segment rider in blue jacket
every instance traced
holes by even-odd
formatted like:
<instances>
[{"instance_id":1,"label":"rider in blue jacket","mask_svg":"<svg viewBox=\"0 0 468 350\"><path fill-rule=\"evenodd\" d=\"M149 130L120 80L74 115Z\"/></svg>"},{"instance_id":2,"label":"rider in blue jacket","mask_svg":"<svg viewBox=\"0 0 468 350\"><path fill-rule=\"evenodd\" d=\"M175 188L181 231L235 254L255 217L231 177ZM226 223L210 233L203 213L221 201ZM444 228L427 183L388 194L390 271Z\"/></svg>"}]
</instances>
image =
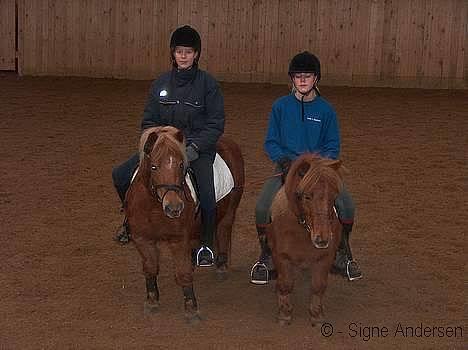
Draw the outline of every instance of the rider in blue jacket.
<instances>
[{"instance_id":1,"label":"rider in blue jacket","mask_svg":"<svg viewBox=\"0 0 468 350\"><path fill-rule=\"evenodd\" d=\"M198 266L210 266L214 265L213 243L216 227L216 205L214 185L213 164L216 153L216 143L224 131L225 116L224 111L224 100L218 84L210 74L198 68L198 63L201 51L201 40L197 31L189 26L184 26L175 30L171 37L170 46L172 69L158 77L151 85L149 96L144 109L143 119L141 124L142 130L156 126L173 126L183 131L186 138L186 153L197 182L201 209L202 227L200 238L201 244L196 254ZM138 165L139 157L136 153L127 161L113 169L112 176L114 185L124 206L125 195L129 187L132 175ZM125 219L123 225L119 228L115 239L121 243L128 243L130 239L130 234L127 222Z\"/></svg>"},{"instance_id":2,"label":"rider in blue jacket","mask_svg":"<svg viewBox=\"0 0 468 350\"><path fill-rule=\"evenodd\" d=\"M276 194L282 186L290 165L292 161L305 152L317 153L324 157L334 159L338 158L340 151L340 140L339 127L336 113L332 106L320 95L317 84L321 76L319 59L309 52L302 52L293 57L290 63L288 73L293 85L293 92L276 100L273 104L264 146L269 157L276 165L275 173L282 173L281 177L276 176L268 179L265 183L256 204L256 227L261 250L260 257L251 270L251 282L258 285L267 284L269 279L274 276L274 269L271 257L271 250L267 243L266 231L271 222L271 205ZM333 268L333 272L339 273L350 280L359 279L362 275L357 262L353 260L349 240L349 236L353 227L355 207L351 195L344 187L334 203L343 227L342 237Z\"/></svg>"}]
</instances>

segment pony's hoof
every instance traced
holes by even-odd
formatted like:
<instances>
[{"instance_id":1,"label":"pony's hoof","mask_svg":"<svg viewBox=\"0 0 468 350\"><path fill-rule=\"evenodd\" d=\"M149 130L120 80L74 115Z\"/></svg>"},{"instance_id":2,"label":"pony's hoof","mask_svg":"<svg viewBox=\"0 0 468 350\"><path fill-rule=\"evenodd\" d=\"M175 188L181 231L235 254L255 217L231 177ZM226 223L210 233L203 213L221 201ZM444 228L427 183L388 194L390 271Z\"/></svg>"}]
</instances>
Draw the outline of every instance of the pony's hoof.
<instances>
[{"instance_id":1,"label":"pony's hoof","mask_svg":"<svg viewBox=\"0 0 468 350\"><path fill-rule=\"evenodd\" d=\"M144 304L144 314L147 315L154 314L158 312L160 304L157 300L157 302L150 302L146 301Z\"/></svg>"},{"instance_id":2,"label":"pony's hoof","mask_svg":"<svg viewBox=\"0 0 468 350\"><path fill-rule=\"evenodd\" d=\"M278 322L279 326L283 327L285 326L289 326L291 323L292 318L291 316L287 317L283 316L284 317L278 317Z\"/></svg>"},{"instance_id":3,"label":"pony's hoof","mask_svg":"<svg viewBox=\"0 0 468 350\"><path fill-rule=\"evenodd\" d=\"M223 281L227 280L228 276L227 270L226 267L221 267L216 269L216 277L217 281Z\"/></svg>"},{"instance_id":4,"label":"pony's hoof","mask_svg":"<svg viewBox=\"0 0 468 350\"><path fill-rule=\"evenodd\" d=\"M309 317L309 321L310 321L312 327L323 324L325 321L324 315L322 314L320 315L314 316L310 315Z\"/></svg>"},{"instance_id":5,"label":"pony's hoof","mask_svg":"<svg viewBox=\"0 0 468 350\"><path fill-rule=\"evenodd\" d=\"M199 313L200 312L195 312L197 313L187 314L186 312L185 317L186 323L191 325L195 325L199 324L202 319Z\"/></svg>"}]
</instances>

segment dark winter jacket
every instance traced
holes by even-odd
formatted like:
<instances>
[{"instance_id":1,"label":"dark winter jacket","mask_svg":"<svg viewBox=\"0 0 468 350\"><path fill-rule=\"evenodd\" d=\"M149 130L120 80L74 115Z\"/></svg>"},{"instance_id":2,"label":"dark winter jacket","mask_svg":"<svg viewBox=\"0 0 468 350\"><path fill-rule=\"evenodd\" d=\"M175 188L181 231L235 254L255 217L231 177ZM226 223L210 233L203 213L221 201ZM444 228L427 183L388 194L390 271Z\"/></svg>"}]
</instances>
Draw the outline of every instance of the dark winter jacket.
<instances>
[{"instance_id":1,"label":"dark winter jacket","mask_svg":"<svg viewBox=\"0 0 468 350\"><path fill-rule=\"evenodd\" d=\"M218 84L212 76L204 71L195 67L187 71L178 71L174 69L163 74L152 83L149 96L144 111L142 123L142 129L157 126L173 126L182 130L187 140L187 144L194 142L200 152L215 152L216 143L224 131L225 116L224 111L224 100Z\"/></svg>"}]
</instances>

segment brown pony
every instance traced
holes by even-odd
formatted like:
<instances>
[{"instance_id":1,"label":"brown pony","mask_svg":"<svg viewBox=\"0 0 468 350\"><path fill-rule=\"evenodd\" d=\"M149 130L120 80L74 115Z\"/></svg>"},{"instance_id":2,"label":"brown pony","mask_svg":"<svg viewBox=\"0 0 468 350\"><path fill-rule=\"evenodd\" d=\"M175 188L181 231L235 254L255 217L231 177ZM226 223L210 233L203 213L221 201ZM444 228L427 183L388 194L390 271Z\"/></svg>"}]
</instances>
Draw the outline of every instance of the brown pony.
<instances>
[{"instance_id":1,"label":"brown pony","mask_svg":"<svg viewBox=\"0 0 468 350\"><path fill-rule=\"evenodd\" d=\"M322 301L327 285L328 274L333 263L341 237L341 226L334 206L334 202L342 186L342 175L343 171L340 160L330 160L309 153L301 156L292 164L284 185L277 194L272 205L272 223L268 233L268 238L271 243L273 261L276 267L278 275L276 285L279 311L278 320L281 325L289 324L291 320L293 307L290 298L294 285L294 274L297 267L309 267L311 271L311 293L309 311L310 319L313 325L322 321L323 313Z\"/></svg>"},{"instance_id":2,"label":"brown pony","mask_svg":"<svg viewBox=\"0 0 468 350\"><path fill-rule=\"evenodd\" d=\"M193 269L191 255L192 248L198 245L200 226L200 216L196 212L196 205L185 180L188 164L185 152L185 140L181 131L172 127L157 127L147 129L143 134L140 141L140 163L138 172L127 193L125 210L133 240L141 256L146 283L147 298L145 304L145 312L155 312L159 305L159 291L157 281L159 270L159 243L166 242L174 260L176 283L182 287L185 305L185 315L188 321L199 320L198 304L193 289ZM232 226L237 208L243 192L244 180L244 167L242 155L238 145L223 136L218 142L217 150L229 167L234 179L234 189L217 204L217 214L218 226L216 240L217 259L216 263L217 271L221 276L225 276L230 256Z\"/></svg>"}]
</instances>

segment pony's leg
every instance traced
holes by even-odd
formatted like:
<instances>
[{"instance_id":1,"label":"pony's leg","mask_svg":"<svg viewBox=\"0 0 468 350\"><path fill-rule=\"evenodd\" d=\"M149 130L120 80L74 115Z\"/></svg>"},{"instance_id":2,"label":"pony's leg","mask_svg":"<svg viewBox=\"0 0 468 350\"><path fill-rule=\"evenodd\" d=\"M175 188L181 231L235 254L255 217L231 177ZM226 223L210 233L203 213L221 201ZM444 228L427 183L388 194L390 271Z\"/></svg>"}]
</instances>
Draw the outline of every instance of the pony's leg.
<instances>
[{"instance_id":1,"label":"pony's leg","mask_svg":"<svg viewBox=\"0 0 468 350\"><path fill-rule=\"evenodd\" d=\"M329 266L329 262L325 259L318 261L311 266L311 293L309 309L310 323L314 326L324 321L324 316L323 307L322 303L324 294L327 287Z\"/></svg>"},{"instance_id":2,"label":"pony's leg","mask_svg":"<svg viewBox=\"0 0 468 350\"><path fill-rule=\"evenodd\" d=\"M145 277L146 281L147 300L146 301L144 307L144 312L147 313L153 313L157 311L159 307L159 290L157 282L157 276L153 276L149 277Z\"/></svg>"},{"instance_id":3,"label":"pony's leg","mask_svg":"<svg viewBox=\"0 0 468 350\"><path fill-rule=\"evenodd\" d=\"M147 297L144 306L144 313L152 313L156 312L159 306L159 291L157 281L157 277L159 273L159 249L155 241L148 240L138 237L134 239L137 248L142 258L143 271L145 276Z\"/></svg>"},{"instance_id":4,"label":"pony's leg","mask_svg":"<svg viewBox=\"0 0 468 350\"><path fill-rule=\"evenodd\" d=\"M290 294L292 293L294 286L294 275L295 271L293 266L289 259L281 257L276 259L275 263L278 275L276 285L277 296L278 306L278 321L281 326L290 324L292 317L293 306L290 299Z\"/></svg>"},{"instance_id":5,"label":"pony's leg","mask_svg":"<svg viewBox=\"0 0 468 350\"><path fill-rule=\"evenodd\" d=\"M231 245L231 239L232 227L234 219L234 214L227 212L223 217L218 224L216 237L217 247L216 268L217 276L218 280L225 280L227 277L228 264L228 260L230 255Z\"/></svg>"},{"instance_id":6,"label":"pony's leg","mask_svg":"<svg viewBox=\"0 0 468 350\"><path fill-rule=\"evenodd\" d=\"M191 261L191 251L188 243L180 242L172 242L168 244L173 257L175 268L175 279L177 284L182 287L184 298L184 303L185 317L188 322L195 322L200 320L198 305L193 287L193 269Z\"/></svg>"}]
</instances>

